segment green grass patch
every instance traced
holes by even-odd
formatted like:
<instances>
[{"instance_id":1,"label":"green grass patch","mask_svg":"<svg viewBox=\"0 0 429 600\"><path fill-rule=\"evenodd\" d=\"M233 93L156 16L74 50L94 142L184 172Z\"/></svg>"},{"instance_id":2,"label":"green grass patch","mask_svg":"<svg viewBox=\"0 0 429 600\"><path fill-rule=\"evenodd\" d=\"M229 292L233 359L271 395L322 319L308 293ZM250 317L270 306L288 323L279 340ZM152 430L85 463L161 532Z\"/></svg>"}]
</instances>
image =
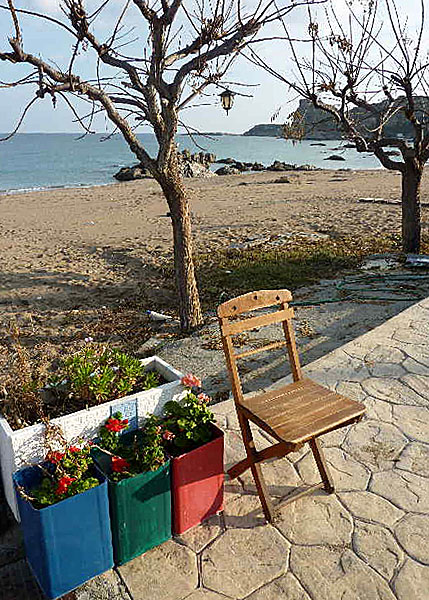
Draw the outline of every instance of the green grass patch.
<instances>
[{"instance_id":1,"label":"green grass patch","mask_svg":"<svg viewBox=\"0 0 429 600\"><path fill-rule=\"evenodd\" d=\"M261 289L279 289L284 288L293 290L326 278L335 278L347 270L356 268L366 256L379 253L399 253L401 249L401 239L397 236L380 236L367 239L360 239L349 237L316 241L303 239L294 240L284 246L271 248L258 247L249 249L232 249L217 251L196 257L197 276L202 299L207 307L213 307L219 302L250 291ZM429 245L426 240L420 252L424 253L429 250Z\"/></svg>"}]
</instances>

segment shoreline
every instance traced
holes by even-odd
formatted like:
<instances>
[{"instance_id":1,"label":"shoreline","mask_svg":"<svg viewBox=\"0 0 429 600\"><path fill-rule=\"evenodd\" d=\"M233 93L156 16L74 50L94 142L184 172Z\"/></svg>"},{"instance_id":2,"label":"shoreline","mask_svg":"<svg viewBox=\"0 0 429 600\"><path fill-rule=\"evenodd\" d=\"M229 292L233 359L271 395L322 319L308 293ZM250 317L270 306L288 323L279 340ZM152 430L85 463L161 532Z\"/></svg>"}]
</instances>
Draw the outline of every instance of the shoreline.
<instances>
[{"instance_id":1,"label":"shoreline","mask_svg":"<svg viewBox=\"0 0 429 600\"><path fill-rule=\"evenodd\" d=\"M36 186L33 188L26 188L20 189L14 188L7 190L0 190L0 197L23 195L35 193L41 193L70 190L96 189L111 186L115 186L121 184L132 184L141 181L152 181L156 183L154 179L146 179L130 181L116 181L112 175L113 181L103 183L85 184L68 184L52 186ZM318 167L310 173L325 172L358 173L366 172L371 173L385 170L382 166L379 167L358 169L345 166L336 168L332 166L330 167ZM270 171L266 170L257 172L253 171L246 171L236 175L218 176L219 178L232 177L238 178L244 176L251 176L260 173L268 174L279 177L292 175L302 173L298 168L297 170L283 171ZM196 181L207 178L197 178L184 178L185 185L191 181ZM224 166L223 163L212 163L220 166Z\"/></svg>"}]
</instances>

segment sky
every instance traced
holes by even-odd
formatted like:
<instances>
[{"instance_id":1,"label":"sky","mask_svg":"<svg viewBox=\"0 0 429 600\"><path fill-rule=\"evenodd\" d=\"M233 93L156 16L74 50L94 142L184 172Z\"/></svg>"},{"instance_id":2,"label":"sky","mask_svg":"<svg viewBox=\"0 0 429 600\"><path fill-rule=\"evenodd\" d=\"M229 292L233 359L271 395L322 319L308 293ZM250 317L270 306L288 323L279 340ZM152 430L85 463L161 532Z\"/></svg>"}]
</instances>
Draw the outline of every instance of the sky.
<instances>
[{"instance_id":1,"label":"sky","mask_svg":"<svg viewBox=\"0 0 429 600\"><path fill-rule=\"evenodd\" d=\"M289 114L297 105L296 94L263 70L243 59L238 59L225 79L231 89L252 97L236 95L234 107L227 115L220 105L218 89L213 89L208 98L204 98L200 102L210 104L183 111L183 120L189 125L201 131L224 131L241 133L258 123L284 122ZM61 66L66 65L71 51L72 37L52 25L35 18L22 16L21 20L25 50ZM81 130L73 115L63 101L59 100L54 111L50 98L39 101L31 108L21 128L20 132L76 132ZM12 130L20 116L22 109L34 95L34 87L22 86L6 89L0 87L0 132L7 132ZM267 41L257 47L265 60L279 70L290 73L292 66L284 43ZM96 34L102 40L107 39L116 15L126 0L111 0L97 22ZM23 9L36 10L63 20L57 0L16 0L16 6ZM130 13L128 24L137 26L131 37L140 37L125 51L136 50L141 53L142 41L147 33L140 25L141 20L133 7ZM94 76L94 53L84 52L77 59L75 65L82 78ZM14 33L8 12L0 10L0 51L8 51L7 37ZM10 81L26 74L26 67L10 66L0 60L0 81ZM305 8L295 8L286 19L293 31L302 32L306 19ZM110 131L111 127L103 118L97 118L95 125L98 132ZM335 0L340 19L346 9L343 0ZM272 26L261 35L268 37L279 34L279 30ZM184 25L181 36L190 38L189 26ZM88 7L99 6L100 0L87 0ZM407 7L418 6L420 0L407 0ZM248 9L254 0L245 0L244 4ZM192 0L184 0L187 5L192 5Z\"/></svg>"}]
</instances>

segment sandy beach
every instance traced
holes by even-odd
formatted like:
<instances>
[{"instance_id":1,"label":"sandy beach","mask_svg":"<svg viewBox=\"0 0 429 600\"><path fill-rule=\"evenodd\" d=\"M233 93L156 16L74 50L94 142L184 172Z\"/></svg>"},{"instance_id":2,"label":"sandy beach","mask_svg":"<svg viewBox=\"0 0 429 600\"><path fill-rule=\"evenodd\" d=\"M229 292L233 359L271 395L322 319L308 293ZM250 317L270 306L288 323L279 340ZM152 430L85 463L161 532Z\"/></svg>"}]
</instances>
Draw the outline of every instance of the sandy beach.
<instances>
[{"instance_id":1,"label":"sandy beach","mask_svg":"<svg viewBox=\"0 0 429 600\"><path fill-rule=\"evenodd\" d=\"M65 189L0 197L0 315L4 327L15 315L25 328L36 328L43 338L67 339L77 333L82 336L99 328L104 332L111 330L118 336L122 328L128 337L141 340L145 335L145 322L136 317L135 306L171 309L173 291L160 288L153 266L171 257L171 227L166 204L156 183L149 180L82 189ZM294 173L266 173L187 180L191 207L196 252L223 248L259 237L279 236L302 232L335 236L347 234L362 237L400 231L400 206L358 203L360 197L380 197L397 200L400 193L400 174L384 171L364 171L329 170ZM428 209L422 208L423 231L427 231ZM112 312L119 305L123 307L120 325ZM426 175L423 185L422 202L429 199ZM288 176L290 183L273 183L277 178ZM127 304L133 305L128 315Z\"/></svg>"}]
</instances>

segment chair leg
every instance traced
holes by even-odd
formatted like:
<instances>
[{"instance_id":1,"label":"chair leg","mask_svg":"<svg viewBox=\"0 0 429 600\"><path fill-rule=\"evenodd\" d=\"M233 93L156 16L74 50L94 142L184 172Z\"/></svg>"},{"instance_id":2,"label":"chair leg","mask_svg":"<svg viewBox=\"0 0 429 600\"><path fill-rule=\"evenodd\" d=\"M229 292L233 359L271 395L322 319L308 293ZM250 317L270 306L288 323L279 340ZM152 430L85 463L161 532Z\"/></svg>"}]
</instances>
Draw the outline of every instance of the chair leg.
<instances>
[{"instance_id":1,"label":"chair leg","mask_svg":"<svg viewBox=\"0 0 429 600\"><path fill-rule=\"evenodd\" d=\"M309 443L312 451L319 471L323 482L325 491L329 494L335 492L334 482L329 470L322 448L318 439L314 438L309 441Z\"/></svg>"},{"instance_id":2,"label":"chair leg","mask_svg":"<svg viewBox=\"0 0 429 600\"><path fill-rule=\"evenodd\" d=\"M257 490L262 506L265 517L268 522L272 522L274 518L274 508L266 486L264 478L262 474L260 464L254 461L256 450L249 421L242 413L238 407L237 409L237 414L241 430L245 448L250 464L250 466Z\"/></svg>"}]
</instances>

